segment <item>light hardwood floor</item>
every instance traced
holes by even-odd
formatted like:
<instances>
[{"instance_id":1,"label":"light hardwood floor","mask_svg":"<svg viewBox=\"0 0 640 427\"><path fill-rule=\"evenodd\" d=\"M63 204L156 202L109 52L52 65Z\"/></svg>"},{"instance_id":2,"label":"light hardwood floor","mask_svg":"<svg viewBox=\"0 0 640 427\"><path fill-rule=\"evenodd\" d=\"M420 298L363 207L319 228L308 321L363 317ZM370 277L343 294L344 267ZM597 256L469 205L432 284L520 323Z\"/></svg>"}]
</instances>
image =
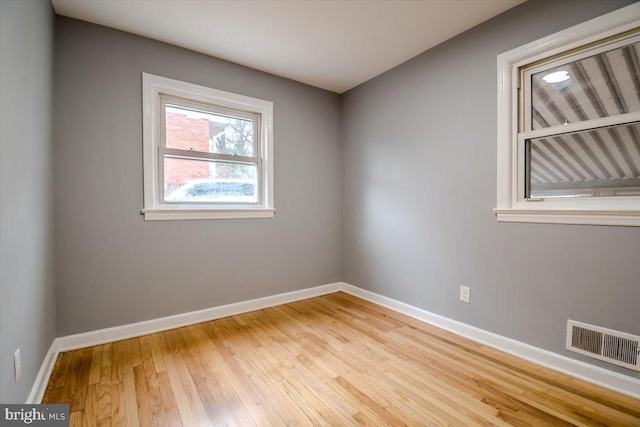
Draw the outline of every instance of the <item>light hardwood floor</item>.
<instances>
[{"instance_id":1,"label":"light hardwood floor","mask_svg":"<svg viewBox=\"0 0 640 427\"><path fill-rule=\"evenodd\" d=\"M266 426L296 425L307 426L380 425L437 426L506 425L529 426L640 426L640 401L613 392L537 366L346 294L337 293L325 296L146 336L64 353L58 357L43 403L70 403L71 426L156 426L207 426L211 425Z\"/></svg>"}]
</instances>

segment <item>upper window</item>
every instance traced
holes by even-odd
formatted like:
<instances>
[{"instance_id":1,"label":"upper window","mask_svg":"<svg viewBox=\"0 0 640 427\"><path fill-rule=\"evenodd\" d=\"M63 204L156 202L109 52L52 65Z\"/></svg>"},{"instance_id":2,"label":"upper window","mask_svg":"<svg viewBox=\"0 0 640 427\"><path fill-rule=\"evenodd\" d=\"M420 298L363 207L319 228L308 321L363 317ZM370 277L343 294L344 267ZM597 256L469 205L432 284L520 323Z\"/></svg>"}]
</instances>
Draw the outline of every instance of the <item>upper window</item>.
<instances>
[{"instance_id":1,"label":"upper window","mask_svg":"<svg viewBox=\"0 0 640 427\"><path fill-rule=\"evenodd\" d=\"M619 225L640 226L640 4L636 4L498 56L499 75L498 206L495 211L499 221Z\"/></svg>"},{"instance_id":2,"label":"upper window","mask_svg":"<svg viewBox=\"0 0 640 427\"><path fill-rule=\"evenodd\" d=\"M256 99L143 73L144 129L144 185L145 205L143 211L146 220L181 219L259 218L273 217L273 160L272 103Z\"/></svg>"}]
</instances>

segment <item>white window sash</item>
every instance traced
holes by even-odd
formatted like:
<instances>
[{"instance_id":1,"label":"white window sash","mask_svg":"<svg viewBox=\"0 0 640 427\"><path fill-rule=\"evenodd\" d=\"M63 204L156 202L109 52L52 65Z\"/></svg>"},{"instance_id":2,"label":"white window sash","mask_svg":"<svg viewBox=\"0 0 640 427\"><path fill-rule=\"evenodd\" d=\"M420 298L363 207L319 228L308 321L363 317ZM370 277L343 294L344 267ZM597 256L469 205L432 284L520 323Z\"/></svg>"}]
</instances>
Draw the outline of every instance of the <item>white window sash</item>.
<instances>
[{"instance_id":1,"label":"white window sash","mask_svg":"<svg viewBox=\"0 0 640 427\"><path fill-rule=\"evenodd\" d=\"M260 163L261 159L258 157L250 157L205 152L194 150L185 150L161 147L158 147L160 159L166 155L175 158L193 159L191 158L219 160L231 163L240 163L253 164Z\"/></svg>"}]
</instances>

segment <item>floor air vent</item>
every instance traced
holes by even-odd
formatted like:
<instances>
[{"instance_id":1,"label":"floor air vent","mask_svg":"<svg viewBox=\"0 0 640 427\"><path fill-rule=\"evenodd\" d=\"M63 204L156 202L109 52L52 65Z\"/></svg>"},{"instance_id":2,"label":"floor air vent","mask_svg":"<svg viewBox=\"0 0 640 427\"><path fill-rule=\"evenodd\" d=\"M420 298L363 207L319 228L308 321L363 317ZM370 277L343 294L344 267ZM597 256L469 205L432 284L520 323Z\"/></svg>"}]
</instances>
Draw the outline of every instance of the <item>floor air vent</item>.
<instances>
[{"instance_id":1,"label":"floor air vent","mask_svg":"<svg viewBox=\"0 0 640 427\"><path fill-rule=\"evenodd\" d=\"M567 326L567 349L579 353L601 360L638 371L640 371L640 336L633 335L575 321L569 320Z\"/></svg>"}]
</instances>

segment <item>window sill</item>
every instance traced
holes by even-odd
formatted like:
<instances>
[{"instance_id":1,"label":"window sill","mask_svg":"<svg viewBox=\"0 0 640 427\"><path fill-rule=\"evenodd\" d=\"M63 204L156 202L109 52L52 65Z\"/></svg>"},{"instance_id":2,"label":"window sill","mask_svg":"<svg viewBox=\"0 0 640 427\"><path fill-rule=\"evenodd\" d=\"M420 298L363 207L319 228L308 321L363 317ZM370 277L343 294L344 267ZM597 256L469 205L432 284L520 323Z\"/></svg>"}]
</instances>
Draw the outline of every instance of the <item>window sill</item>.
<instances>
[{"instance_id":1,"label":"window sill","mask_svg":"<svg viewBox=\"0 0 640 427\"><path fill-rule=\"evenodd\" d=\"M550 210L500 209L494 209L498 222L507 222L540 223L596 225L625 226L640 226L640 211L606 211L584 210Z\"/></svg>"},{"instance_id":2,"label":"window sill","mask_svg":"<svg viewBox=\"0 0 640 427\"><path fill-rule=\"evenodd\" d=\"M219 219L245 219L268 218L273 218L275 213L275 209L265 208L257 209L218 209L214 210L206 209L143 209L140 213L144 215L144 221L169 220L196 220Z\"/></svg>"}]
</instances>

